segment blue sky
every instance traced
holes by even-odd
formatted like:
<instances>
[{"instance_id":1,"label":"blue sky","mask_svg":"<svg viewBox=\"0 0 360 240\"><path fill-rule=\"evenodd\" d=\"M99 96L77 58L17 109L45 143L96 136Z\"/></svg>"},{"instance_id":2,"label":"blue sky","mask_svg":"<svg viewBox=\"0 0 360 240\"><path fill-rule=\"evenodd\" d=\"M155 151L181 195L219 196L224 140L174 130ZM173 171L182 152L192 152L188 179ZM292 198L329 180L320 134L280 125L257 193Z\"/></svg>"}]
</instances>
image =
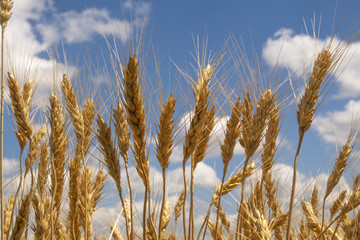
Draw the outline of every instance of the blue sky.
<instances>
[{"instance_id":1,"label":"blue sky","mask_svg":"<svg viewBox=\"0 0 360 240\"><path fill-rule=\"evenodd\" d=\"M269 84L266 80L279 58L279 77L281 82L288 72L299 72L310 62L313 55L333 32L333 21L335 28L341 23L338 33L340 39L350 27L360 26L360 2L356 1L351 2L330 0L306 1L184 1L123 1L123 14L120 1L108 0L69 1L41 0L15 0L13 14L7 32L10 59L19 76L36 78L38 88L33 104L42 106L52 82L52 62L48 57L53 45L64 49L69 59L68 71L75 71L76 58L80 59L79 66L87 65L83 60L90 56L93 62L98 64L100 73L103 68L103 56L107 57L107 48L103 33L109 39L115 38L126 53L127 39L122 27L130 22L130 5L132 5L133 26L138 29L146 17L145 40L144 48L149 50L147 65L150 77L154 74L154 54L159 61L162 79L166 82L179 76L176 66L187 70L194 76L190 63L194 64L194 40L198 35L201 41L207 38L209 52L219 53L229 37L239 42L249 58L258 57L265 87ZM301 184L308 184L319 171L324 174L318 175L319 183L323 181L333 165L337 148L346 139L353 114L360 111L360 71L358 67L360 63L360 42L356 39L343 62L348 66L334 75L338 80L321 106L312 129L306 134L299 162L299 171L304 174ZM292 106L287 113L281 134L283 140L277 156L279 163L278 167L289 177L297 142L296 108ZM199 179L207 177L211 183L205 186L210 188L216 185L220 172L213 169L214 165L222 169L222 161L217 161L219 152L218 147L214 143L214 149L198 172ZM18 149L15 137L12 132L12 121L6 113L5 130L5 155L9 169L13 166L17 166ZM314 39L312 25L314 18L317 29L321 20L319 39ZM359 160L355 160L349 173L358 175L360 164ZM171 168L174 174L178 173L179 163L174 155ZM189 88L188 82L180 75L180 84L183 89ZM236 76L229 79L231 86L237 82ZM60 66L55 72L61 77L62 71ZM31 67L23 65L28 63L32 59ZM236 157L241 158L241 148ZM174 153L181 153L180 146ZM301 76L294 74L293 80ZM226 116L219 116L223 122ZM29 67L26 75L25 67ZM86 92L86 88L80 87Z\"/></svg>"}]
</instances>

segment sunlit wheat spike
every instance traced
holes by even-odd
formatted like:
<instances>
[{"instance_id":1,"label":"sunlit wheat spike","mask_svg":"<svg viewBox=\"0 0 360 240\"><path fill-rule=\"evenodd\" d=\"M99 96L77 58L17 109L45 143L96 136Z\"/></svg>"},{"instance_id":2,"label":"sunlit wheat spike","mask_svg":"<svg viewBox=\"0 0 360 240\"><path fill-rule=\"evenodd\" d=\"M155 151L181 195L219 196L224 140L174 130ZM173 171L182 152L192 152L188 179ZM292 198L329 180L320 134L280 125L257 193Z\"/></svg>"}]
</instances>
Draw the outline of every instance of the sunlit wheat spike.
<instances>
[{"instance_id":1,"label":"sunlit wheat spike","mask_svg":"<svg viewBox=\"0 0 360 240\"><path fill-rule=\"evenodd\" d=\"M152 213L147 219L147 229L146 233L147 239L151 240L155 240L157 239L157 235L155 227L154 217L154 213Z\"/></svg>"},{"instance_id":2,"label":"sunlit wheat spike","mask_svg":"<svg viewBox=\"0 0 360 240\"><path fill-rule=\"evenodd\" d=\"M344 201L346 196L347 190L345 190L341 191L341 192L337 198L334 202L330 209L330 219L332 219L335 215L337 212L341 207Z\"/></svg>"},{"instance_id":3,"label":"sunlit wheat spike","mask_svg":"<svg viewBox=\"0 0 360 240\"><path fill-rule=\"evenodd\" d=\"M119 192L121 192L121 186L120 182L121 180L121 176L120 161L113 143L111 139L111 130L107 123L102 119L101 115L98 114L97 119L97 123L98 127L96 135L99 142L101 146L101 150L104 155L105 159L105 163L108 169L110 175L114 180L115 182Z\"/></svg>"},{"instance_id":4,"label":"sunlit wheat spike","mask_svg":"<svg viewBox=\"0 0 360 240\"><path fill-rule=\"evenodd\" d=\"M12 74L8 73L8 78L7 80L9 88L12 107L16 121L16 122L18 129L18 134L24 139L30 139L32 135L32 124L30 123L29 116L29 109L26 105L23 98L22 92L18 83L14 76Z\"/></svg>"},{"instance_id":5,"label":"sunlit wheat spike","mask_svg":"<svg viewBox=\"0 0 360 240\"><path fill-rule=\"evenodd\" d=\"M326 192L324 196L324 200L327 198L334 188L338 183L343 174L344 170L345 170L346 166L349 156L353 149L352 142L350 138L346 143L340 150L339 156L336 160L334 167L328 179L327 183Z\"/></svg>"},{"instance_id":6,"label":"sunlit wheat spike","mask_svg":"<svg viewBox=\"0 0 360 240\"><path fill-rule=\"evenodd\" d=\"M310 128L316 109L316 103L319 97L319 93L322 86L324 85L325 81L324 81L330 69L334 59L331 51L329 47L325 48L318 54L314 64L313 70L306 85L304 94L301 99L298 105L297 115L297 119L299 127L299 131L306 132Z\"/></svg>"},{"instance_id":7,"label":"sunlit wheat spike","mask_svg":"<svg viewBox=\"0 0 360 240\"><path fill-rule=\"evenodd\" d=\"M4 217L4 238L7 239L7 237L9 234L11 223L11 219L13 214L13 210L15 202L15 198L13 194L10 194L8 198L8 200L5 206Z\"/></svg>"},{"instance_id":8,"label":"sunlit wheat spike","mask_svg":"<svg viewBox=\"0 0 360 240\"><path fill-rule=\"evenodd\" d=\"M216 203L214 202L220 197L218 196L223 196L234 190L234 189L240 185L241 185L241 181L243 174L243 169L241 169L237 172L224 183L222 189L221 184L216 187L212 200L212 204ZM247 177L251 175L252 174L255 167L255 162L251 162L253 163L250 163L245 171L245 177ZM221 188L222 190L221 189L221 193L220 190Z\"/></svg>"},{"instance_id":9,"label":"sunlit wheat spike","mask_svg":"<svg viewBox=\"0 0 360 240\"><path fill-rule=\"evenodd\" d=\"M208 105L208 99L210 92L208 84L212 76L214 69L209 65L204 69L202 70L198 79L193 88L195 100L194 112L191 118L190 123L190 127L187 132L185 136L185 143L183 147L183 161L186 162L194 151L198 141L199 141L199 134L203 128L204 120L205 119Z\"/></svg>"},{"instance_id":10,"label":"sunlit wheat spike","mask_svg":"<svg viewBox=\"0 0 360 240\"><path fill-rule=\"evenodd\" d=\"M148 182L149 172L149 163L146 151L146 141L145 130L146 132L145 113L144 106L142 102L142 95L140 89L140 83L138 77L139 67L135 55L131 55L128 62L126 67L123 67L124 93L125 102L125 106L127 113L127 120L132 132L134 144L134 149L136 164L136 168L140 177L141 177L145 186L150 187Z\"/></svg>"},{"instance_id":11,"label":"sunlit wheat spike","mask_svg":"<svg viewBox=\"0 0 360 240\"><path fill-rule=\"evenodd\" d=\"M41 127L34 135L30 140L30 147L29 152L25 160L25 173L27 173L32 167L32 166L34 162L40 155L40 145L45 136L45 135L47 131L46 126L45 124L41 126Z\"/></svg>"},{"instance_id":12,"label":"sunlit wheat spike","mask_svg":"<svg viewBox=\"0 0 360 240\"><path fill-rule=\"evenodd\" d=\"M113 226L111 226L110 229L112 233L112 236L114 240L122 240L123 238L122 239L121 234L119 230L117 230L119 229Z\"/></svg>"},{"instance_id":13,"label":"sunlit wheat spike","mask_svg":"<svg viewBox=\"0 0 360 240\"><path fill-rule=\"evenodd\" d=\"M51 218L50 215L51 208L50 204L51 204L47 195L43 197L36 193L34 193L33 198L33 205L36 225L33 228L34 232L34 236L36 240L49 239L50 237Z\"/></svg>"},{"instance_id":14,"label":"sunlit wheat spike","mask_svg":"<svg viewBox=\"0 0 360 240\"><path fill-rule=\"evenodd\" d=\"M113 110L113 116L115 128L115 132L118 140L118 146L120 153L124 160L126 164L128 160L127 156L129 147L130 135L128 125L125 114L122 107L120 103L117 103L117 108Z\"/></svg>"},{"instance_id":15,"label":"sunlit wheat spike","mask_svg":"<svg viewBox=\"0 0 360 240\"><path fill-rule=\"evenodd\" d=\"M84 123L83 116L77 102L77 98L72 85L67 75L68 74L63 74L63 79L61 83L61 87L65 100L66 105L74 126L77 138L80 139L83 137L84 129Z\"/></svg>"},{"instance_id":16,"label":"sunlit wheat spike","mask_svg":"<svg viewBox=\"0 0 360 240\"><path fill-rule=\"evenodd\" d=\"M321 224L316 216L310 203L309 203L305 201L301 201L302 210L307 221L307 225L311 230L313 232L317 235L318 235L322 232L321 225ZM334 231L330 228L328 228L325 233L325 235L333 235Z\"/></svg>"},{"instance_id":17,"label":"sunlit wheat spike","mask_svg":"<svg viewBox=\"0 0 360 240\"><path fill-rule=\"evenodd\" d=\"M30 108L30 104L32 99L33 88L34 84L34 79L31 79L24 84L22 92L23 99L26 107L29 108Z\"/></svg>"},{"instance_id":18,"label":"sunlit wheat spike","mask_svg":"<svg viewBox=\"0 0 360 240\"><path fill-rule=\"evenodd\" d=\"M18 214L15 220L15 223L11 233L10 240L14 240L21 239L28 225L28 220L30 211L32 195L32 194L31 190L21 201L21 206L18 212Z\"/></svg>"},{"instance_id":19,"label":"sunlit wheat spike","mask_svg":"<svg viewBox=\"0 0 360 240\"><path fill-rule=\"evenodd\" d=\"M357 189L359 190L353 192L350 196L345 202L341 208L340 210L341 214L345 214L357 208L360 204L360 189Z\"/></svg>"},{"instance_id":20,"label":"sunlit wheat spike","mask_svg":"<svg viewBox=\"0 0 360 240\"><path fill-rule=\"evenodd\" d=\"M221 153L222 159L224 166L227 166L232 158L235 146L240 136L240 116L242 105L239 98L238 98L232 108L230 117L227 122L226 125L226 131L225 135L224 142L221 146Z\"/></svg>"},{"instance_id":21,"label":"sunlit wheat spike","mask_svg":"<svg viewBox=\"0 0 360 240\"><path fill-rule=\"evenodd\" d=\"M180 216L181 215L184 204L183 204L185 200L185 189L181 192L180 196L179 196L175 206L174 213L175 211L175 222L177 222L177 221Z\"/></svg>"},{"instance_id":22,"label":"sunlit wheat spike","mask_svg":"<svg viewBox=\"0 0 360 240\"><path fill-rule=\"evenodd\" d=\"M172 94L162 108L160 117L159 130L157 141L157 158L160 164L162 169L166 169L169 164L169 158L172 152L173 144L173 135L174 123L172 118L175 111L175 106L176 100Z\"/></svg>"},{"instance_id":23,"label":"sunlit wheat spike","mask_svg":"<svg viewBox=\"0 0 360 240\"><path fill-rule=\"evenodd\" d=\"M195 148L195 150L193 156L193 168L195 169L198 163L202 161L204 159L212 131L215 125L215 107L212 107L211 109L207 111L206 116L204 120L203 128L201 132L199 133L198 142Z\"/></svg>"},{"instance_id":24,"label":"sunlit wheat spike","mask_svg":"<svg viewBox=\"0 0 360 240\"><path fill-rule=\"evenodd\" d=\"M313 189L310 201L312 207L315 215L317 216L318 212L318 191L319 193L317 185L315 184Z\"/></svg>"},{"instance_id":25,"label":"sunlit wheat spike","mask_svg":"<svg viewBox=\"0 0 360 240\"><path fill-rule=\"evenodd\" d=\"M51 131L50 135L49 142L51 153L51 184L51 194L55 200L55 204L57 211L60 211L59 207L60 207L62 201L62 197L63 187L65 179L64 178L65 174L64 171L66 150L68 142L67 137L65 124L65 120L64 120L60 101L59 101L54 93L50 98L50 125Z\"/></svg>"},{"instance_id":26,"label":"sunlit wheat spike","mask_svg":"<svg viewBox=\"0 0 360 240\"><path fill-rule=\"evenodd\" d=\"M263 132L266 125L266 122L272 108L274 100L270 89L264 91L261 95L259 102L257 103L256 110L255 114L252 114L252 112L249 93L246 96L244 106L242 113L243 117L242 124L242 132L240 140L241 145L244 147L246 156L250 157L254 154L258 147L262 138Z\"/></svg>"},{"instance_id":27,"label":"sunlit wheat spike","mask_svg":"<svg viewBox=\"0 0 360 240\"><path fill-rule=\"evenodd\" d=\"M170 216L171 206L168 200L166 198L165 201L163 215L161 216L162 220L161 223L162 223L160 228L162 232L166 232L165 231L168 225L170 220Z\"/></svg>"},{"instance_id":28,"label":"sunlit wheat spike","mask_svg":"<svg viewBox=\"0 0 360 240\"><path fill-rule=\"evenodd\" d=\"M221 227L216 229L215 230L215 226L209 219L208 223L210 234L211 232L212 239L219 240L225 239L225 237Z\"/></svg>"},{"instance_id":29,"label":"sunlit wheat spike","mask_svg":"<svg viewBox=\"0 0 360 240\"><path fill-rule=\"evenodd\" d=\"M82 148L82 155L85 156L88 151L89 148L91 143L91 139L90 137L93 131L92 125L95 117L95 105L92 98L89 98L84 104L82 112L81 112L83 120L84 125L84 129L82 141L81 143L82 145L81 150Z\"/></svg>"},{"instance_id":30,"label":"sunlit wheat spike","mask_svg":"<svg viewBox=\"0 0 360 240\"><path fill-rule=\"evenodd\" d=\"M13 6L13 1L11 0L3 0L1 1L0 2L0 23L3 29L6 27L11 16L12 15L11 10Z\"/></svg>"},{"instance_id":31,"label":"sunlit wheat spike","mask_svg":"<svg viewBox=\"0 0 360 240\"><path fill-rule=\"evenodd\" d=\"M49 161L48 148L48 144L46 141L44 144L43 142L40 152L40 159L38 167L38 172L36 184L37 184L37 191L40 196L42 196L44 192L46 186L47 180L49 173L50 169L49 168Z\"/></svg>"},{"instance_id":32,"label":"sunlit wheat spike","mask_svg":"<svg viewBox=\"0 0 360 240\"><path fill-rule=\"evenodd\" d=\"M270 116L270 118L267 125L267 129L265 135L265 141L263 147L263 152L261 156L262 162L262 163L261 167L263 172L263 176L264 176L269 172L272 167L274 163L274 161L273 161L276 149L276 144L277 138L279 134L280 129L279 126L280 119L279 114L279 110L275 99L274 98L273 107L270 111L269 118Z\"/></svg>"}]
</instances>

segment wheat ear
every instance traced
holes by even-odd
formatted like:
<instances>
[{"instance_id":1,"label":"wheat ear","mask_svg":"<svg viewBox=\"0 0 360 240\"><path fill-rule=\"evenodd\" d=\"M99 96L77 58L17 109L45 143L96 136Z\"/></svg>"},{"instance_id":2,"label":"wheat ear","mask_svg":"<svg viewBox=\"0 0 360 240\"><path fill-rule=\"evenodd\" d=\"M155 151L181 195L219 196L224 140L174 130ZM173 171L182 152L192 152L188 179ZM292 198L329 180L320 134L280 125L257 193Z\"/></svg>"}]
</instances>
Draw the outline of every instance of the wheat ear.
<instances>
[{"instance_id":1,"label":"wheat ear","mask_svg":"<svg viewBox=\"0 0 360 240\"><path fill-rule=\"evenodd\" d=\"M175 109L175 105L176 101L172 94L162 108L161 111L159 127L156 150L157 152L157 158L159 162L162 169L163 183L163 192L161 208L160 212L159 225L159 237L161 240L163 232L162 229L164 223L163 222L164 218L162 216L165 214L164 211L166 196L166 169L168 168L170 155L171 155L173 146L173 135L174 123L172 119Z\"/></svg>"},{"instance_id":2,"label":"wheat ear","mask_svg":"<svg viewBox=\"0 0 360 240\"><path fill-rule=\"evenodd\" d=\"M322 212L322 226L323 228L325 213L325 203L326 199L333 190L340 180L346 167L347 162L350 155L353 149L352 143L352 139L350 136L346 143L341 147L339 155L337 159L336 159L334 167L329 177L328 176L326 191L323 199Z\"/></svg>"},{"instance_id":3,"label":"wheat ear","mask_svg":"<svg viewBox=\"0 0 360 240\"><path fill-rule=\"evenodd\" d=\"M332 219L340 208L341 208L346 197L347 190L343 190L339 195L335 201L334 202L331 208L330 209L330 219Z\"/></svg>"},{"instance_id":4,"label":"wheat ear","mask_svg":"<svg viewBox=\"0 0 360 240\"><path fill-rule=\"evenodd\" d=\"M241 129L242 127L241 136L239 142L244 147L245 151L246 157L244 165L245 170L249 161L259 146L263 133L266 123L268 117L270 113L275 99L274 98L270 89L263 91L263 92L257 105L255 114L252 113L252 105L249 93L248 92L246 96L244 102L244 107L242 112L243 118L241 124L242 124ZM245 186L245 175L244 173L241 182L241 187L240 206L238 212L238 216L236 236L236 240L241 238L242 221L240 220L241 214L241 210L244 196Z\"/></svg>"},{"instance_id":5,"label":"wheat ear","mask_svg":"<svg viewBox=\"0 0 360 240\"><path fill-rule=\"evenodd\" d=\"M22 200L21 202L19 211L17 217L16 217L14 226L12 230L12 233L10 237L10 240L14 240L21 239L21 238L25 231L28 225L28 219L30 211L32 194L31 190Z\"/></svg>"},{"instance_id":6,"label":"wheat ear","mask_svg":"<svg viewBox=\"0 0 360 240\"><path fill-rule=\"evenodd\" d=\"M130 239L134 239L133 220L133 200L131 183L128 168L128 151L130 143L129 144L130 139L130 135L129 128L124 111L120 103L118 103L117 108L113 110L113 115L115 131L117 138L118 147L125 164L125 169L130 198L129 209L128 207L129 213L130 214L124 214L130 217L127 219L129 227L130 227ZM127 200L125 198L124 202L125 204Z\"/></svg>"},{"instance_id":7,"label":"wheat ear","mask_svg":"<svg viewBox=\"0 0 360 240\"><path fill-rule=\"evenodd\" d=\"M37 184L37 191L40 196L43 196L45 189L47 180L49 173L49 164L48 147L48 143L43 143L40 152L40 159L38 167L38 172L36 184Z\"/></svg>"},{"instance_id":8,"label":"wheat ear","mask_svg":"<svg viewBox=\"0 0 360 240\"><path fill-rule=\"evenodd\" d=\"M222 160L224 165L223 169L223 173L220 190L221 193L223 185L226 176L228 165L233 156L234 149L236 144L239 139L241 131L240 130L240 114L242 105L239 97L232 108L230 117L226 124L226 131L225 135L224 142L221 146L221 152ZM215 227L215 233L217 233L218 224L219 218L221 215L220 208L221 210L221 196L219 196L217 206L219 206L217 213Z\"/></svg>"},{"instance_id":9,"label":"wheat ear","mask_svg":"<svg viewBox=\"0 0 360 240\"><path fill-rule=\"evenodd\" d=\"M333 55L330 48L324 48L317 56L314 65L313 70L309 78L309 81L306 85L304 94L300 100L298 104L297 115L297 120L299 127L299 140L297 150L295 156L293 171L293 178L291 194L289 206L289 216L286 234L286 240L290 240L291 220L294 201L296 181L297 167L297 163L300 150L304 135L305 132L310 128L315 112L317 108L316 104L319 97L319 93L321 88L326 82L325 78L331 69L334 60Z\"/></svg>"},{"instance_id":10,"label":"wheat ear","mask_svg":"<svg viewBox=\"0 0 360 240\"><path fill-rule=\"evenodd\" d=\"M51 131L49 141L51 156L50 154L51 170L51 189L50 191L52 196L51 205L51 209L55 209L56 215L60 212L60 207L62 199L62 195L64 183L64 171L66 150L68 142L66 132L65 121L62 112L61 104L57 97L55 93L53 93L50 98L50 125ZM54 219L53 210L51 210L51 227L52 239L55 232L55 226Z\"/></svg>"},{"instance_id":11,"label":"wheat ear","mask_svg":"<svg viewBox=\"0 0 360 240\"><path fill-rule=\"evenodd\" d=\"M14 195L10 194L7 202L5 206L4 219L4 239L8 239L9 231L10 231L10 227L12 223L11 221L13 213L14 203L15 205L15 200Z\"/></svg>"},{"instance_id":12,"label":"wheat ear","mask_svg":"<svg viewBox=\"0 0 360 240\"><path fill-rule=\"evenodd\" d=\"M108 169L110 176L114 179L123 208L124 206L124 202L122 194L121 179L121 171L119 158L117 152L111 139L111 130L107 123L103 119L98 113L97 119L97 123L98 127L97 131L96 136L101 146L101 150L103 154L105 159L105 163ZM127 236L129 239L130 230L128 224L128 217L124 211L126 222Z\"/></svg>"},{"instance_id":13,"label":"wheat ear","mask_svg":"<svg viewBox=\"0 0 360 240\"><path fill-rule=\"evenodd\" d=\"M29 152L25 160L25 175L27 174L30 169L31 169L34 162L40 155L40 150L39 150L41 142L45 136L47 129L46 130L46 125L42 125L41 127L34 135L30 140L30 147Z\"/></svg>"},{"instance_id":14,"label":"wheat ear","mask_svg":"<svg viewBox=\"0 0 360 240\"><path fill-rule=\"evenodd\" d=\"M199 78L198 76L198 81L194 84L193 89L195 100L194 113L191 119L190 123L190 127L185 136L185 142L183 148L183 176L185 192L185 200L186 198L187 188L185 166L187 161L195 150L195 148L198 142L200 133L202 131L205 117L206 117L208 104L208 100L210 92L208 85L213 73L214 69L209 65L205 68L201 70ZM183 214L183 221L184 239L186 240L186 222L185 207L186 201L184 201ZM191 230L189 228L189 235ZM193 170L192 166L190 170Z\"/></svg>"},{"instance_id":15,"label":"wheat ear","mask_svg":"<svg viewBox=\"0 0 360 240\"><path fill-rule=\"evenodd\" d=\"M127 120L131 130L133 137L133 142L134 152L136 164L136 169L140 177L143 181L145 187L145 191L143 211L143 240L146 236L146 219L147 199L151 200L150 199L149 167L149 162L148 157L146 151L146 144L145 127L146 127L144 106L142 100L142 96L140 88L140 82L138 78L139 69L138 62L134 55L131 55L128 62L126 67L123 67L124 95L125 101L125 106L127 113ZM150 211L150 204L149 207L149 213Z\"/></svg>"},{"instance_id":16,"label":"wheat ear","mask_svg":"<svg viewBox=\"0 0 360 240\"><path fill-rule=\"evenodd\" d=\"M47 195L44 196L44 197L36 193L34 193L33 199L32 203L33 203L34 212L36 225L33 228L35 240L42 240L49 239L51 238L50 233L51 222L50 217L51 206L50 205L50 201Z\"/></svg>"}]
</instances>

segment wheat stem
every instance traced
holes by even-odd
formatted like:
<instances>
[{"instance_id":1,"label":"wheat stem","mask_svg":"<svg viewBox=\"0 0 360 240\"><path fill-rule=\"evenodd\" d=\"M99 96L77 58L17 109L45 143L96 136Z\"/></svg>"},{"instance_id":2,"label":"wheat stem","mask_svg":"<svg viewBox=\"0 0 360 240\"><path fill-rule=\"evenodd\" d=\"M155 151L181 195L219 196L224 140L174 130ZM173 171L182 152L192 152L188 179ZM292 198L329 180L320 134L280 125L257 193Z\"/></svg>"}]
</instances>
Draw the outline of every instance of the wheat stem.
<instances>
[{"instance_id":1,"label":"wheat stem","mask_svg":"<svg viewBox=\"0 0 360 240\"><path fill-rule=\"evenodd\" d=\"M297 166L298 158L304 135L304 131L299 130L299 140L297 149L294 162L293 171L293 177L291 194L289 206L289 212L287 229L286 234L286 239L288 240L290 239L291 221L292 214L293 210L294 199L296 184L297 170Z\"/></svg>"}]
</instances>

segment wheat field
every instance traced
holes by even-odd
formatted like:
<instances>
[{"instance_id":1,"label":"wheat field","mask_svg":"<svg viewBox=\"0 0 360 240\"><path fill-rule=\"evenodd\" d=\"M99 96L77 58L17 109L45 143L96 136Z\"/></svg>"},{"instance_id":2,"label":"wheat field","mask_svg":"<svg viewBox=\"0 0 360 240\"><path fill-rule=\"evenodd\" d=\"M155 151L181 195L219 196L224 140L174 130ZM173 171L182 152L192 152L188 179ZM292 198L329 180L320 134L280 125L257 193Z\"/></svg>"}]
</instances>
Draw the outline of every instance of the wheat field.
<instances>
[{"instance_id":1,"label":"wheat field","mask_svg":"<svg viewBox=\"0 0 360 240\"><path fill-rule=\"evenodd\" d=\"M162 81L149 84L145 67L146 50L140 40L133 46L120 50L109 42L110 75L105 95L94 87L89 95L69 72L63 71L53 87L44 109L35 108L32 103L38 79L19 81L17 72L4 72L4 54L4 44L7 24L11 19L13 0L0 0L0 21L2 29L1 148L1 239L88 239L236 239L360 239L360 174L354 175L351 190L341 189L341 179L358 152L359 130L358 120L354 119L346 143L339 148L325 186L325 193L319 192L317 184L313 185L310 196L297 194L297 167L303 142L328 92L336 80L335 76L359 31L353 29L338 42L336 32L314 54L312 64L297 81L304 81L303 89L293 89L299 85L287 80L276 81L275 73L270 84L262 84L247 60L229 67L236 44L226 44L221 52L211 58L198 49L195 75L178 67L179 75L187 79L188 89L180 89L174 84L173 89L162 89ZM279 196L283 193L273 168L279 156L280 130L285 125L286 115L296 115L298 137L296 150L288 161L293 164L292 185L285 203ZM3 155L3 144L7 137L3 132L3 122L4 108L8 102L19 150L19 174L12 179L12 193L4 196ZM196 170L213 149L215 140L220 147L222 157L216 167L221 170L214 188L210 190L204 198L195 183ZM182 160L182 188L177 190L176 199L169 199L168 192L173 180L172 159L176 155ZM108 201L116 207L116 221L97 226L94 221L96 214ZM239 88L229 93L227 83L228 71L235 68L245 70ZM240 162L235 152L236 145L240 145L244 154ZM160 171L158 184L154 187L153 171ZM42 115L41 124L35 119L34 114ZM302 93L293 98L292 91ZM187 117L180 117L189 110ZM220 130L221 138L216 137ZM226 120L220 125L220 119Z\"/></svg>"}]
</instances>

